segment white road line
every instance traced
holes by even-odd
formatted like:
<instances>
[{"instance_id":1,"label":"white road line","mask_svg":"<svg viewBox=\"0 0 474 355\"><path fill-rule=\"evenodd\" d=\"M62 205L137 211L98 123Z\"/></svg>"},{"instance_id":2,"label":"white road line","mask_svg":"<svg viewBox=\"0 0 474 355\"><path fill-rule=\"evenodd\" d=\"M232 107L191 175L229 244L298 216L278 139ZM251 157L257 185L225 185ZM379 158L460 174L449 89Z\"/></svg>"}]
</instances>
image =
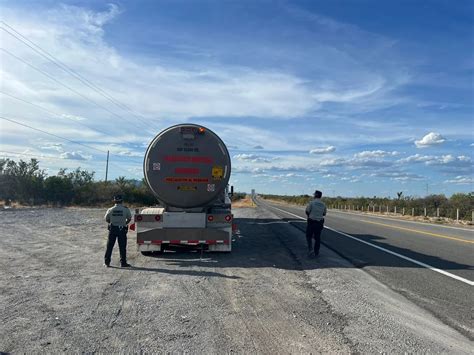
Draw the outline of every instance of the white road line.
<instances>
[{"instance_id":1,"label":"white road line","mask_svg":"<svg viewBox=\"0 0 474 355\"><path fill-rule=\"evenodd\" d=\"M385 217L368 214L350 212L346 211L342 211L334 209L329 209L330 212L333 212L343 214L348 214L356 216L359 216L367 218L375 218L380 219L397 222L403 222L421 225L430 227L431 226L435 227L439 227L458 230L467 231L474 233L474 229L463 228L443 225L437 224L428 223L406 220L402 219Z\"/></svg>"},{"instance_id":2,"label":"white road line","mask_svg":"<svg viewBox=\"0 0 474 355\"><path fill-rule=\"evenodd\" d=\"M377 249L411 262L418 265L439 273L462 282L467 284L474 287L474 281L469 280L453 274L416 260L395 252L389 250L366 241L360 239L353 236L334 229L326 226L324 228L332 231L362 243L368 245ZM292 213L273 206L268 206L270 207L303 220L307 220L302 217Z\"/></svg>"}]
</instances>

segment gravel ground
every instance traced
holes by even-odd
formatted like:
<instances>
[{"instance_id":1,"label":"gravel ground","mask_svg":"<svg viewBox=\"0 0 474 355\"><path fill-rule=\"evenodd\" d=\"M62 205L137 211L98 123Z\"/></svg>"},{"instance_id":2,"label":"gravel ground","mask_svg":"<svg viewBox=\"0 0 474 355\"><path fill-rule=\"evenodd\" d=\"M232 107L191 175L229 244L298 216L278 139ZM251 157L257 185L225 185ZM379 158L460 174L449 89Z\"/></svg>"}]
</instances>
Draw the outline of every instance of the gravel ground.
<instances>
[{"instance_id":1,"label":"gravel ground","mask_svg":"<svg viewBox=\"0 0 474 355\"><path fill-rule=\"evenodd\" d=\"M326 249L318 260L307 259L304 253L304 237L300 231L278 220L270 212L257 208L243 208L234 210L240 233L236 235L232 253L167 252L159 257L143 257L135 251L134 233L129 233L129 260L134 269L102 268L106 237L106 229L102 219L105 209L16 209L0 211L0 305L0 352L114 352L271 353L431 352L469 352L473 344L456 332ZM112 264L118 265L118 246L115 246Z\"/></svg>"}]
</instances>

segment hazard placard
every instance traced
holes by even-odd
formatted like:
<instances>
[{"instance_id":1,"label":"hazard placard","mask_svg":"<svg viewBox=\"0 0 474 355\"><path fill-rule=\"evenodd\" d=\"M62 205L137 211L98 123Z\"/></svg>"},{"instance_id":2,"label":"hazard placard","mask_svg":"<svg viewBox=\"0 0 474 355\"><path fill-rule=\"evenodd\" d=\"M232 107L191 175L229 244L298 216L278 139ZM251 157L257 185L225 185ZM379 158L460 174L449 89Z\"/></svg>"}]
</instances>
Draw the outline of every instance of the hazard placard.
<instances>
[{"instance_id":1,"label":"hazard placard","mask_svg":"<svg viewBox=\"0 0 474 355\"><path fill-rule=\"evenodd\" d=\"M222 167L220 166L214 166L212 169L212 178L215 180L219 180L223 178L223 171L224 171Z\"/></svg>"}]
</instances>

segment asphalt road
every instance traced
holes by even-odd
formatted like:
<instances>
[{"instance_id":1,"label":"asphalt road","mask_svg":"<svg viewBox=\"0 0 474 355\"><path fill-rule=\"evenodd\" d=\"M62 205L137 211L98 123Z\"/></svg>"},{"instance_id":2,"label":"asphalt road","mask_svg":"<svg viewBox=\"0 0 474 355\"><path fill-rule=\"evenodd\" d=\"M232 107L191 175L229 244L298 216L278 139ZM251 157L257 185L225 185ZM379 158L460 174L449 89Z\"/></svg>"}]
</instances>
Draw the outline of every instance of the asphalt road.
<instances>
[{"instance_id":1,"label":"asphalt road","mask_svg":"<svg viewBox=\"0 0 474 355\"><path fill-rule=\"evenodd\" d=\"M430 312L443 322L463 333L472 340L474 336L472 312L474 301L474 230L467 228L458 228L405 221L395 219L374 217L366 215L329 210L325 222L325 228L322 234L322 243L351 262L355 266L362 269L389 287ZM260 207L268 209L301 230L305 228L305 216L303 207L291 206L267 201L257 200Z\"/></svg>"},{"instance_id":2,"label":"asphalt road","mask_svg":"<svg viewBox=\"0 0 474 355\"><path fill-rule=\"evenodd\" d=\"M377 275L404 273L409 278L424 271L412 265L403 266L387 257L373 266L358 267L324 246L316 259L307 257L304 234L300 229L301 222L269 207L233 209L238 231L233 240L231 253L202 253L194 251L167 252L155 257L145 257L136 251L134 233L129 233L128 258L133 267L129 269L118 268L118 250L114 250L111 269L102 267L107 232L103 218L106 209L55 208L15 209L0 212L0 352L29 353L197 353L213 354L232 353L273 354L307 353L472 353L472 341L464 335L419 305L418 298L387 285L390 278ZM430 283L436 278L427 269L420 283ZM458 288L458 281L446 277L445 287ZM415 292L410 281L408 292ZM325 231L325 238L332 236Z\"/></svg>"}]
</instances>

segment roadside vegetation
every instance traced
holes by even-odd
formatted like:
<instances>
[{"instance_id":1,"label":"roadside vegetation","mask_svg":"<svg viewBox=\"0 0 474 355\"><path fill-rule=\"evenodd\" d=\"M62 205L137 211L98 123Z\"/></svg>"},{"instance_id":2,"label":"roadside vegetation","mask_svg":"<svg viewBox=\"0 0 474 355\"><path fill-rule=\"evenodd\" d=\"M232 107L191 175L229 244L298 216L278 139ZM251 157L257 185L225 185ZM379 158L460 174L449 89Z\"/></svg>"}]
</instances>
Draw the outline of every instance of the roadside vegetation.
<instances>
[{"instance_id":1,"label":"roadside vegetation","mask_svg":"<svg viewBox=\"0 0 474 355\"><path fill-rule=\"evenodd\" d=\"M333 208L362 211L387 212L387 207L390 214L395 212L399 214L404 213L405 215L424 216L426 208L426 216L436 217L434 216L456 219L457 215L457 210L459 210L459 219L469 221L471 221L474 208L474 193L458 193L454 194L449 198L442 194L433 194L423 198L408 196L403 196L403 192L399 192L396 198L379 197L375 196L371 198L365 197L347 198L339 196L337 197L323 197L322 199L329 208ZM308 195L291 196L279 195L272 195L258 194L265 199L277 200L292 204L303 205L307 205L313 198Z\"/></svg>"},{"instance_id":2,"label":"roadside vegetation","mask_svg":"<svg viewBox=\"0 0 474 355\"><path fill-rule=\"evenodd\" d=\"M28 162L8 159L0 159L0 200L5 204L67 206L99 206L108 205L115 194L123 194L128 205L155 205L156 200L146 184L143 180L131 180L121 177L111 181L97 181L93 178L96 173L79 168L71 171L60 169L56 175L49 176L40 168L38 159L32 159ZM457 193L448 198L443 194L432 195L422 198L405 196L399 191L397 198L392 199L375 196L371 198L363 197L351 198L339 197L323 197L323 201L331 208L336 208L367 211L367 209L384 212L388 209L391 213L397 208L398 213L404 212L408 215L423 216L426 208L426 216L435 216L439 208L440 217L456 219L456 211L459 210L459 218L465 220L471 220L474 208L473 193ZM291 196L281 195L259 195L263 198L282 201L293 204L305 205L313 198L308 195ZM246 193L236 192L232 197L233 202L246 199Z\"/></svg>"},{"instance_id":3,"label":"roadside vegetation","mask_svg":"<svg viewBox=\"0 0 474 355\"><path fill-rule=\"evenodd\" d=\"M233 202L235 202L246 198L247 194L245 193L236 192L232 195L231 200Z\"/></svg>"},{"instance_id":4,"label":"roadside vegetation","mask_svg":"<svg viewBox=\"0 0 474 355\"><path fill-rule=\"evenodd\" d=\"M30 206L39 205L62 206L100 206L109 205L114 195L123 193L126 205L139 206L147 206L156 204L156 200L144 180L129 180L124 177L120 177L112 181L95 181L94 177L95 173L80 168L70 171L61 168L56 175L49 176L40 168L38 159L32 159L28 162L21 160L17 162L9 159L0 159L0 204L9 205L23 205ZM231 198L233 202L245 199L246 194L237 192Z\"/></svg>"},{"instance_id":5,"label":"roadside vegetation","mask_svg":"<svg viewBox=\"0 0 474 355\"><path fill-rule=\"evenodd\" d=\"M128 205L151 205L157 203L144 181L130 180L120 177L113 181L107 182L94 180L94 173L80 168L70 171L61 168L56 175L49 176L40 168L38 159L31 159L28 163L22 160L18 162L8 159L0 159L0 198L4 204L35 205L69 206L73 205L82 206L97 206L108 205L115 194L123 194Z\"/></svg>"}]
</instances>

